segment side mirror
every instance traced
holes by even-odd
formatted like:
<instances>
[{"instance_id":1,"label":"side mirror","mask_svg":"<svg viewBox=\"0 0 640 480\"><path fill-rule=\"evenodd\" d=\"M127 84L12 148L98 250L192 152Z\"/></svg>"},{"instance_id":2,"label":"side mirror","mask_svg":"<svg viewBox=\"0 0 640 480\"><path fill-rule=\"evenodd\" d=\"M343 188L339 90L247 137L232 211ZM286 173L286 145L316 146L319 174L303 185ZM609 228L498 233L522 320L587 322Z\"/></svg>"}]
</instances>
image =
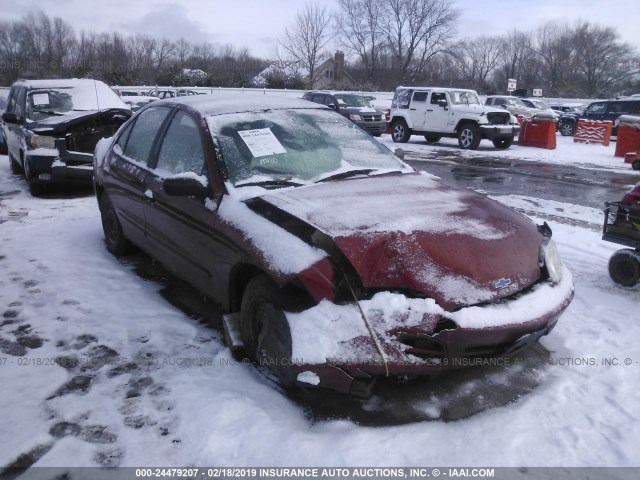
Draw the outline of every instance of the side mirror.
<instances>
[{"instance_id":1,"label":"side mirror","mask_svg":"<svg viewBox=\"0 0 640 480\"><path fill-rule=\"evenodd\" d=\"M448 106L447 100L445 99L439 99L437 103L440 107L445 108Z\"/></svg>"},{"instance_id":2,"label":"side mirror","mask_svg":"<svg viewBox=\"0 0 640 480\"><path fill-rule=\"evenodd\" d=\"M329 104L328 107L334 110L337 110L337 108L335 104Z\"/></svg>"},{"instance_id":3,"label":"side mirror","mask_svg":"<svg viewBox=\"0 0 640 480\"><path fill-rule=\"evenodd\" d=\"M401 148L396 148L394 151L395 156L402 160L404 160L405 153L403 149Z\"/></svg>"},{"instance_id":4,"label":"side mirror","mask_svg":"<svg viewBox=\"0 0 640 480\"><path fill-rule=\"evenodd\" d=\"M199 180L193 178L178 176L168 178L163 181L163 189L167 195L174 196L206 196L208 193L208 188L202 184Z\"/></svg>"},{"instance_id":5,"label":"side mirror","mask_svg":"<svg viewBox=\"0 0 640 480\"><path fill-rule=\"evenodd\" d=\"M14 113L10 113L6 112L2 114L2 119L5 123L16 124L21 123L16 114Z\"/></svg>"}]
</instances>

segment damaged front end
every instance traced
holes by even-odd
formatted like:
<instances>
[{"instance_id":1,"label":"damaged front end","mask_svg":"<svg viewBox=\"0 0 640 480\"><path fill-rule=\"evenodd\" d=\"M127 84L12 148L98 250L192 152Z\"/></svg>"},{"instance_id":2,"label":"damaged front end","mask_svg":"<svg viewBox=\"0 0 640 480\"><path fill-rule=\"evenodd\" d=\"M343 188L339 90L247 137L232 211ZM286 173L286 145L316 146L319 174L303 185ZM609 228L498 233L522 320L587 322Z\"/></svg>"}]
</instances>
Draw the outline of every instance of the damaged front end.
<instances>
[{"instance_id":1,"label":"damaged front end","mask_svg":"<svg viewBox=\"0 0 640 480\"><path fill-rule=\"evenodd\" d=\"M310 301L304 308L284 309L287 328L286 354L259 348L256 360L273 371L287 384L324 387L355 396L369 396L378 378L430 375L472 364L471 360L510 354L549 333L573 298L574 288L570 272L562 265L547 224L536 227L530 220L478 194L456 191L433 180L408 175L396 180L399 189L386 193L385 201L375 204L374 193L381 191L374 179L358 180L359 195L367 200L351 206L347 195L340 199L340 188L326 186L277 192L250 199L244 204L259 216L266 219L326 255L280 284L292 286ZM225 323L230 345L240 346L236 316L226 316ZM421 228L392 228L403 221L402 214ZM426 218L440 208L446 212L433 220ZM341 212L334 218L328 212Z\"/></svg>"}]
</instances>

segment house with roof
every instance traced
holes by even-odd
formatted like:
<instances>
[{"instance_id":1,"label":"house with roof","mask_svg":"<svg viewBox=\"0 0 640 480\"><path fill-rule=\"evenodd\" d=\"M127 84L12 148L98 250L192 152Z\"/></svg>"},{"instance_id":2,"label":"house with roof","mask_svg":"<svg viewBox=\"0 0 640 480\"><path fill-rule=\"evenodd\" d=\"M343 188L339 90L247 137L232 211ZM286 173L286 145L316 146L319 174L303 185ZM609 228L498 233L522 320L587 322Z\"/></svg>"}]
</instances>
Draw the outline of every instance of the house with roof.
<instances>
[{"instance_id":1,"label":"house with roof","mask_svg":"<svg viewBox=\"0 0 640 480\"><path fill-rule=\"evenodd\" d=\"M337 89L346 90L359 88L357 83L345 69L345 56L343 52L337 51L334 56L324 56L319 59L314 72L313 89ZM301 88L310 84L308 70L295 61L279 61L271 64L256 76L253 80L253 84L257 87L273 87L275 83L280 87L290 85L286 88ZM300 86L294 87L296 83Z\"/></svg>"}]
</instances>

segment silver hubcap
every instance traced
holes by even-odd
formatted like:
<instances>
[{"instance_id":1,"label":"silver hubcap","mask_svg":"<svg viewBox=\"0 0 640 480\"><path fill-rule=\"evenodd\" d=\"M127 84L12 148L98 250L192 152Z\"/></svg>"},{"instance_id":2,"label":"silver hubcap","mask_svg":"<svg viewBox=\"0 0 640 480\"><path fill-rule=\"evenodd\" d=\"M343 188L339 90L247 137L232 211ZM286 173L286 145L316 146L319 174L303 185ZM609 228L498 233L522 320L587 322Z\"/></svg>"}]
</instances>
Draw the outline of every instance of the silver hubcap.
<instances>
[{"instance_id":1,"label":"silver hubcap","mask_svg":"<svg viewBox=\"0 0 640 480\"><path fill-rule=\"evenodd\" d=\"M394 136L396 140L400 140L403 138L404 134L404 127L401 125L396 125L395 129L394 130Z\"/></svg>"},{"instance_id":2,"label":"silver hubcap","mask_svg":"<svg viewBox=\"0 0 640 480\"><path fill-rule=\"evenodd\" d=\"M469 147L471 144L473 140L473 133L468 129L464 129L461 133L461 142L464 148L465 147Z\"/></svg>"}]
</instances>

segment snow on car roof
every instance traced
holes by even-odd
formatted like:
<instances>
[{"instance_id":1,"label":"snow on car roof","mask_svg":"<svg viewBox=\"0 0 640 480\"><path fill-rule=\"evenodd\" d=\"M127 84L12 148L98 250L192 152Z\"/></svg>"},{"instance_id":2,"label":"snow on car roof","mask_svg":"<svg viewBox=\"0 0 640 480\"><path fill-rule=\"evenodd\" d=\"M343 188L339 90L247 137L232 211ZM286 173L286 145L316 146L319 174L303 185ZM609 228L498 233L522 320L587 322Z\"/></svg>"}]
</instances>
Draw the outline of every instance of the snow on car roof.
<instances>
[{"instance_id":1,"label":"snow on car roof","mask_svg":"<svg viewBox=\"0 0 640 480\"><path fill-rule=\"evenodd\" d=\"M221 98L212 93L208 95L203 95L173 98L169 100L164 101L174 103L187 105L205 115L217 115L278 109L327 109L328 107L301 99L274 95L267 96L260 94L245 94L241 96L227 97Z\"/></svg>"}]
</instances>

